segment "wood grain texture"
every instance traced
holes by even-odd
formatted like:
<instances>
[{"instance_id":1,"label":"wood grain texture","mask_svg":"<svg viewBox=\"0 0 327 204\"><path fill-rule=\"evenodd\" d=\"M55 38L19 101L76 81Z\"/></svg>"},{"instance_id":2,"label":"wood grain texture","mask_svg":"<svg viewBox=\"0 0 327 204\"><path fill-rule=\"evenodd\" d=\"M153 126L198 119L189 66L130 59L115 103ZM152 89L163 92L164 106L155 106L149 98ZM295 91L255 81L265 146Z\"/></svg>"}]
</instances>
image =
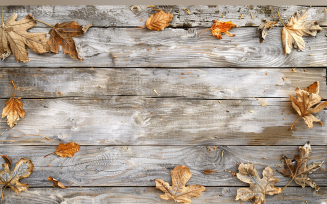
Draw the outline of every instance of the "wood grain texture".
<instances>
[{"instance_id":1,"label":"wood grain texture","mask_svg":"<svg viewBox=\"0 0 327 204\"><path fill-rule=\"evenodd\" d=\"M4 196L4 204L8 203L12 203L59 204L107 204L118 203L159 204L169 204L170 201L166 201L159 198L162 193L157 189L153 187L108 187L78 188L72 187L68 189L36 188L32 188L18 195L14 192L7 189ZM306 200L310 204L322 204L327 202L327 188L321 188L317 194L309 188L288 187L280 194L272 196L266 196L267 203L274 204L306 204ZM240 202L235 200L237 187L207 187L206 189L199 198L192 198L192 204L214 203L217 204L240 204ZM245 204L247 204L251 202L243 202Z\"/></svg>"},{"instance_id":2,"label":"wood grain texture","mask_svg":"<svg viewBox=\"0 0 327 204\"><path fill-rule=\"evenodd\" d=\"M22 157L29 159L33 162L34 168L31 176L21 181L27 183L32 187L37 187L52 186L52 182L47 181L48 176L54 177L66 185L74 182L73 186L155 186L154 179L162 179L171 184L171 177L170 172L175 166L184 165L188 167L193 175L187 184L189 185L196 184L207 186L247 186L248 184L242 182L232 175L231 171L238 172L238 164L252 162L260 175L265 167L268 165L274 170L273 175L280 179L275 186L283 187L291 180L280 173L275 170L283 168L276 165L282 165L280 159L283 154L292 158L298 154L298 146L281 146L277 147L269 146L170 146L160 146L156 147L146 146L105 146L101 147L95 146L81 146L80 151L75 154L72 158L67 157L63 158L53 155L43 158L46 155L56 150L56 146L3 146L0 151L1 154L7 154L14 164ZM318 170L308 176L319 186L327 187L327 163L327 150L326 146L313 146L312 153L308 165L312 162L319 162L323 161L322 170ZM202 172L206 169L210 169L220 172L207 175ZM290 186L298 186L293 181ZM58 143L58 141L53 141L53 143ZM306 142L303 141L301 147Z\"/></svg>"},{"instance_id":3,"label":"wood grain texture","mask_svg":"<svg viewBox=\"0 0 327 204\"><path fill-rule=\"evenodd\" d=\"M283 50L281 34L281 27L275 28L270 31L264 43L260 43L255 27L244 27L232 29L230 32L237 35L233 38L223 34L223 39L220 40L213 36L210 31L203 32L199 38L198 35L203 28L178 29L168 28L160 32L137 28L91 28L83 36L75 38L76 46L78 47L79 53L85 60L81 61L74 59L60 51L59 54L47 53L39 55L29 50L29 57L31 61L26 63L17 63L12 55L0 64L0 67L89 67L159 67L163 66L168 67L288 67L292 68L297 67L327 67L327 61L327 29L325 29L314 37L304 37L306 44L305 52L298 52L294 48L290 55L285 55ZM42 28L34 28L30 32L48 32L48 29Z\"/></svg>"},{"instance_id":4,"label":"wood grain texture","mask_svg":"<svg viewBox=\"0 0 327 204\"><path fill-rule=\"evenodd\" d=\"M244 5L241 6L233 5L156 5L156 8L161 9L166 12L174 13L174 17L170 24L171 27L194 27L198 26L207 27L211 27L214 20L217 19L223 21L232 21L239 26L257 26L262 23L262 19L274 21L280 21L276 11L279 11L283 20L287 21L294 12L309 9L307 20L315 20L322 26L327 26L327 22L326 13L323 12L324 7L292 6L285 5L277 6L252 6L248 7ZM132 5L97 5L61 6L43 5L41 6L4 6L4 18L5 20L14 13L18 14L19 18L26 16L28 14L32 15L37 19L53 25L59 22L70 21L74 20L81 24L87 24L91 23L95 26L100 27L127 27L144 26L147 18L154 12L154 8L145 8L149 5L138 5L140 9L131 10ZM190 15L182 9L184 8L190 10ZM38 27L46 27L44 24L38 23ZM243 18L239 19L241 14L243 14ZM251 12L253 15L253 20L251 17Z\"/></svg>"},{"instance_id":5,"label":"wood grain texture","mask_svg":"<svg viewBox=\"0 0 327 204\"><path fill-rule=\"evenodd\" d=\"M293 122L297 119L298 115L291 105L289 99L282 99L266 98L242 100L202 100L179 98L154 98L122 96L108 96L107 99L77 100L79 98L59 99L22 99L23 107L26 113L24 118L18 121L18 125L11 129L6 123L6 118L1 119L0 130L3 134L0 139L0 144L33 145L54 145L52 141L46 140L43 136L64 142L76 142L85 145L201 145L207 144L220 145L299 145L308 140L314 145L326 145L327 141L326 135L327 109L315 114L324 124L315 123L312 131L308 128L302 119L297 122L292 132L290 128ZM4 107L5 100L0 100L0 104ZM261 106L267 102L268 106Z\"/></svg>"},{"instance_id":6,"label":"wood grain texture","mask_svg":"<svg viewBox=\"0 0 327 204\"><path fill-rule=\"evenodd\" d=\"M154 69L138 68L96 68L92 69L76 68L63 68L59 70L56 68L42 68L39 72L37 68L3 68L0 73L0 94L1 98L11 98L15 92L10 81L14 81L19 90L17 92L17 97L28 98L40 98L81 97L90 99L118 95L122 96L124 95L154 97L180 97L206 99L236 99L258 97L275 97L288 98L289 95L294 95L296 87L305 88L309 85L318 80L320 83L320 94L323 98L327 98L326 73L326 68L297 69L297 73L293 73L291 68L287 69L240 69L226 68L222 69L208 68L183 68L179 69L161 68Z\"/></svg>"}]
</instances>

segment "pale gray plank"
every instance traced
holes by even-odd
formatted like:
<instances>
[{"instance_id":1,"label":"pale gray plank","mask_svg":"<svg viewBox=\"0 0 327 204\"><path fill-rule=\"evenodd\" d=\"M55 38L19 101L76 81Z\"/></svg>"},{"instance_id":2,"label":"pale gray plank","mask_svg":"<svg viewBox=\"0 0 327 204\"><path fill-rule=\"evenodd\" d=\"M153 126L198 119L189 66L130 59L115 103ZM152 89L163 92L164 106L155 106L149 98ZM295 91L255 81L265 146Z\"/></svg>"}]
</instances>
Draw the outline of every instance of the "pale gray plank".
<instances>
[{"instance_id":1,"label":"pale gray plank","mask_svg":"<svg viewBox=\"0 0 327 204\"><path fill-rule=\"evenodd\" d=\"M155 97L180 97L210 99L234 99L258 97L279 97L288 98L289 94L294 94L295 88L298 86L303 89L315 81L320 81L320 95L325 98L327 97L326 75L326 68L313 68L297 69L296 73L293 73L291 68L285 69L239 69L225 68L221 69L209 68L184 68L180 69L160 68L155 69L147 68L92 68L85 69L71 68L67 69L45 68L40 69L34 68L4 68L0 74L0 96L3 98L11 98L15 92L10 81L14 81L19 90L17 92L17 97L28 98L37 98L78 97L91 98L104 97L112 95L123 95Z\"/></svg>"},{"instance_id":2,"label":"pale gray plank","mask_svg":"<svg viewBox=\"0 0 327 204\"><path fill-rule=\"evenodd\" d=\"M5 191L4 200L4 204L9 203L17 204L15 203L56 204L85 204L126 203L154 204L155 203L169 204L171 202L158 198L162 193L161 191L153 187L95 187L93 188L71 188L67 189L37 188L32 188L18 195L14 192L7 190ZM266 196L267 203L272 204L306 204L306 200L310 204L322 204L327 202L327 188L321 188L318 193L315 192L309 188L288 187L282 193L272 196ZM240 204L240 201L235 201L235 197L237 193L237 187L207 187L206 189L199 198L192 198L192 204L214 203L225 204ZM242 202L246 204L251 202Z\"/></svg>"},{"instance_id":3,"label":"pale gray plank","mask_svg":"<svg viewBox=\"0 0 327 204\"><path fill-rule=\"evenodd\" d=\"M67 157L63 158L53 155L43 158L46 155L56 150L56 146L2 146L0 152L2 154L7 154L14 164L22 157L31 159L34 165L34 170L30 177L26 178L21 181L27 183L32 187L52 186L52 182L47 181L47 177L51 176L58 179L65 185L75 182L72 186L155 186L154 179L162 179L171 183L171 177L170 172L175 166L184 165L188 167L194 176L189 180L188 185L197 184L207 186L247 186L247 184L242 182L232 175L231 171L238 172L238 168L237 164L251 162L255 165L257 170L260 175L265 167L268 165L274 170L274 174L279 180L276 186L284 187L291 179L286 177L275 170L283 168L276 165L280 164L282 166L280 159L283 154L293 158L298 152L298 146L216 146L216 150L213 146L180 146L176 147L172 146L162 146L158 147L148 146L105 146L101 147L93 146L82 146L80 150L71 158ZM307 163L324 161L322 169L311 173L309 177L319 186L326 187L327 176L326 172L327 150L326 146L314 146L312 149L311 159ZM204 169L212 169L220 173L203 174ZM298 186L293 181L290 186ZM53 145L59 142L53 141ZM303 141L301 147L306 142Z\"/></svg>"},{"instance_id":4,"label":"pale gray plank","mask_svg":"<svg viewBox=\"0 0 327 204\"><path fill-rule=\"evenodd\" d=\"M48 53L40 55L36 54L29 50L29 56L31 61L26 63L17 63L12 55L0 64L0 67L101 67L159 67L163 66L168 67L292 67L325 67L327 64L327 41L325 36L327 33L327 28L314 37L304 37L306 44L306 48L304 52L299 52L294 49L289 55L285 55L283 49L281 35L281 28L274 28L270 32L264 43L260 43L256 31L256 27L243 27L230 30L236 37L229 37L226 35L220 40L213 36L210 31L202 33L201 37L197 37L202 28L192 28L187 30L168 28L161 32L151 31L147 29L133 28L92 28L82 36L74 39L80 51L80 55L86 60L80 61L72 58L62 52L58 54ZM30 32L47 32L49 29L41 28L35 28Z\"/></svg>"},{"instance_id":5,"label":"pale gray plank","mask_svg":"<svg viewBox=\"0 0 327 204\"><path fill-rule=\"evenodd\" d=\"M131 11L132 5L78 5L66 6L54 5L44 5L40 6L4 6L4 20L14 13L18 13L19 18L26 16L27 14L31 14L37 19L53 25L59 22L63 22L75 20L81 24L88 24L91 22L94 26L107 27L144 26L147 18L154 12L153 8L146 8L148 5L138 5L140 10ZM276 21L280 21L276 11L279 11L283 20L287 21L294 12L308 9L308 6L290 6L286 5L272 6L256 6L251 5L250 8L245 5L160 5L155 7L174 14L174 17L170 24L171 27L191 27L200 26L211 27L213 20L218 19L222 21L231 21L239 26L257 26L262 23L261 19ZM324 7L313 7L309 8L307 20L316 20L322 26L327 26L326 13L323 12ZM191 14L187 14L182 8L188 9ZM47 27L38 22L37 26ZM250 12L254 15L252 20ZM239 19L241 14L243 14L243 18Z\"/></svg>"},{"instance_id":6,"label":"pale gray plank","mask_svg":"<svg viewBox=\"0 0 327 204\"><path fill-rule=\"evenodd\" d=\"M315 123L312 131L308 128L302 119L298 121L292 131L289 129L298 116L288 99L280 99L268 98L241 100L199 100L180 98L155 98L120 96L108 96L107 99L94 98L94 100L75 100L79 98L65 99L22 99L26 113L25 118L18 121L18 125L10 129L4 117L1 121L0 130L3 134L0 139L0 144L40 145L44 144L53 145L53 141L48 141L44 137L65 142L74 141L81 144L92 145L191 145L207 144L222 145L298 145L309 139L315 145L325 145L327 141L326 135L327 109L315 114L324 124ZM3 109L6 100L1 99L0 103ZM261 106L267 102L268 106Z\"/></svg>"}]
</instances>

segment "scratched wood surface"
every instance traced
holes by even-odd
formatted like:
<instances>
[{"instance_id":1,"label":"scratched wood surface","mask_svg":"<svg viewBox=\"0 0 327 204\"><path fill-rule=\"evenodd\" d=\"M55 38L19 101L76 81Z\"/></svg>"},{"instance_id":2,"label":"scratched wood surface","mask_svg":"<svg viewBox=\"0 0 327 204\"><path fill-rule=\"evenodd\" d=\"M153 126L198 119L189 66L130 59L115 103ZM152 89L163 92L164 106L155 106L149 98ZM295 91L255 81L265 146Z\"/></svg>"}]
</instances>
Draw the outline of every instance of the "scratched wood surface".
<instances>
[{"instance_id":1,"label":"scratched wood surface","mask_svg":"<svg viewBox=\"0 0 327 204\"><path fill-rule=\"evenodd\" d=\"M4 146L0 150L8 153L15 164L22 156L32 160L34 165L34 172L30 177L23 179L32 187L46 186L51 188L52 184L47 179L48 175L60 180L66 185L73 181L75 186L155 186L154 180L159 178L171 183L170 171L176 166L183 164L189 167L193 174L192 178L188 181L187 185L197 184L207 186L219 187L226 186L247 186L247 184L242 182L232 175L231 171L238 172L238 168L237 164L251 162L256 166L258 172L261 175L263 169L268 165L274 170L274 176L280 179L276 186L282 187L286 185L290 180L275 170L282 170L282 165L280 158L283 154L291 158L298 154L298 146L185 146L82 146L80 151L71 158L62 158L55 155L51 155L45 158L43 157L56 150L56 146L14 146ZM324 162L320 170L316 171L308 176L319 186L326 186L327 172L327 150L326 146L314 146L312 149L312 154L308 163L317 162ZM203 174L204 169L212 169L220 173ZM290 186L298 186L293 181Z\"/></svg>"},{"instance_id":2,"label":"scratched wood surface","mask_svg":"<svg viewBox=\"0 0 327 204\"><path fill-rule=\"evenodd\" d=\"M94 23L87 33L74 39L85 61L74 60L62 53L38 55L29 50L30 63L17 63L12 56L0 63L0 109L4 107L6 102L14 93L11 80L18 86L17 97L21 97L27 115L11 130L3 117L0 121L0 154L8 155L14 164L22 157L31 159L35 167L31 176L20 181L29 184L30 189L18 195L8 189L5 190L4 203L59 203L63 204L114 203L171 203L158 198L162 192L155 188L154 179L159 178L171 183L170 172L174 167L183 164L190 168L193 176L186 185L199 184L206 187L200 198L193 198L192 203L205 203L238 204L235 200L237 188L248 186L232 176L232 171L237 172L237 163L253 162L260 174L268 164L274 171L274 176L279 178L278 187L284 187L290 180L277 172L282 154L293 158L298 152L298 147L310 141L312 148L311 162L324 161L323 168L309 175L321 188L318 193L309 187L301 188L293 182L281 194L267 197L267 204L327 204L327 141L326 137L327 109L315 114L324 124L315 123L311 131L300 119L292 132L289 128L298 116L291 104L288 95L293 95L296 87L304 88L318 80L320 84L320 96L327 98L326 72L327 62L327 12L323 12L326 6L227 6L217 5L177 6L157 5L156 8L173 13L174 17L168 28L160 32L137 28L144 25L147 18L156 11L145 4L131 10L132 5L98 6L46 6L4 6L4 20L16 12L19 19L29 14L40 20L50 24L73 20L83 25ZM291 55L284 55L281 40L281 23L271 30L264 43L260 43L256 31L262 19L278 21L277 10L285 22L294 12L308 9L308 20L316 20L324 29L315 37L305 37L306 49L302 52L292 51ZM236 36L232 38L225 35L219 41L207 31L198 36L200 31L211 26L214 19L225 21L231 20L240 27L230 30ZM54 155L43 157L54 151L57 144L75 142L81 145L81 150L71 158L61 158ZM70 189L52 189L52 183L47 181L48 175L57 178L66 186L74 182ZM49 28L39 22L30 32L48 32ZM203 173L204 168L219 171L208 175ZM3 162L0 156L0 169Z\"/></svg>"},{"instance_id":3,"label":"scratched wood surface","mask_svg":"<svg viewBox=\"0 0 327 204\"><path fill-rule=\"evenodd\" d=\"M51 98L81 97L85 99L104 99L109 96L133 96L156 97L178 97L202 99L238 99L258 97L259 98L269 98L273 97L286 98L290 95L294 95L295 88L299 87L303 89L309 85L314 81L319 81L320 85L320 95L327 99L326 72L326 68L297 68L294 74L291 68L268 68L264 69L252 68L243 69L227 68L220 69L208 68L163 68L90 68L86 69L80 68L61 68L59 72L57 68L43 68L39 69L33 68L3 68L0 74L0 97L3 99L12 97L14 90L10 81L15 81L16 86L20 88L17 91L17 97L22 97L23 99L34 98L38 98L42 99Z\"/></svg>"},{"instance_id":4,"label":"scratched wood surface","mask_svg":"<svg viewBox=\"0 0 327 204\"><path fill-rule=\"evenodd\" d=\"M1 67L102 67L187 67L288 67L292 68L297 67L327 67L327 29L322 30L316 37L304 37L306 44L305 51L300 52L295 49L289 55L285 55L283 50L281 34L281 27L277 27L271 30L264 43L260 43L259 40L256 27L242 27L233 29L229 32L236 35L235 37L229 37L226 35L220 40L213 36L210 31L206 31L199 36L199 32L206 28L191 28L187 29L179 28L167 28L163 31L152 31L147 29L133 28L107 28L91 27L83 36L75 38L76 45L80 51L78 52L84 59L84 61L78 61L65 54L61 51L57 54L51 53L39 54L29 51L30 62L22 63L17 63L12 55L1 63ZM49 28L34 28L30 31L45 33L49 32Z\"/></svg>"},{"instance_id":5,"label":"scratched wood surface","mask_svg":"<svg viewBox=\"0 0 327 204\"><path fill-rule=\"evenodd\" d=\"M127 204L133 203L152 204L169 204L169 201L162 200L159 197L162 193L153 187L81 187L83 188L73 187L64 190L60 189L44 188L32 188L18 195L14 192L6 190L4 198L4 203L24 203L27 201L37 204L70 204L74 203L83 204L114 203ZM303 189L300 187L287 187L281 194L273 196L266 196L267 203L272 204L306 204L307 200L309 204L313 203L322 204L327 202L326 195L327 197L327 188L321 188L317 194L308 188ZM240 204L240 201L235 201L235 197L238 187L206 187L206 189L199 198L192 198L192 204L201 204L205 203L216 204ZM251 202L243 202L243 204L249 203Z\"/></svg>"}]
</instances>

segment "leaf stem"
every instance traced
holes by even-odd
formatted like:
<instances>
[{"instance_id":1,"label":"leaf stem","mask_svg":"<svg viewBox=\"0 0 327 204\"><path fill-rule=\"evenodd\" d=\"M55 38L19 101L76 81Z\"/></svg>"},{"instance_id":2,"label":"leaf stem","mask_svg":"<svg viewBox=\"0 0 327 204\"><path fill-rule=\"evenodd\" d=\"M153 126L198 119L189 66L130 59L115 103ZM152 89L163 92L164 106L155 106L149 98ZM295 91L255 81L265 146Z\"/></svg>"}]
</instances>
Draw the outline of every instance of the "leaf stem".
<instances>
[{"instance_id":1,"label":"leaf stem","mask_svg":"<svg viewBox=\"0 0 327 204\"><path fill-rule=\"evenodd\" d=\"M291 131L294 125L301 117L302 116L298 117L294 123L292 124L291 129Z\"/></svg>"},{"instance_id":2,"label":"leaf stem","mask_svg":"<svg viewBox=\"0 0 327 204\"><path fill-rule=\"evenodd\" d=\"M199 38L200 36L200 35L203 31L210 30L212 29L210 28L203 30L199 33Z\"/></svg>"},{"instance_id":3,"label":"leaf stem","mask_svg":"<svg viewBox=\"0 0 327 204\"><path fill-rule=\"evenodd\" d=\"M44 157L44 158L50 155L56 153L54 152L49 154L45 156Z\"/></svg>"},{"instance_id":4,"label":"leaf stem","mask_svg":"<svg viewBox=\"0 0 327 204\"><path fill-rule=\"evenodd\" d=\"M3 24L4 26L3 15L3 5L1 5L1 9L2 21L2 25L4 28Z\"/></svg>"},{"instance_id":5,"label":"leaf stem","mask_svg":"<svg viewBox=\"0 0 327 204\"><path fill-rule=\"evenodd\" d=\"M279 12L277 10L277 14L278 14L280 20L284 26L285 27L286 27L280 16Z\"/></svg>"},{"instance_id":6,"label":"leaf stem","mask_svg":"<svg viewBox=\"0 0 327 204\"><path fill-rule=\"evenodd\" d=\"M46 23L41 21L34 18L34 20L44 24L50 27L55 28L55 27Z\"/></svg>"},{"instance_id":7,"label":"leaf stem","mask_svg":"<svg viewBox=\"0 0 327 204\"><path fill-rule=\"evenodd\" d=\"M289 183L282 189L282 191L293 181L295 177L293 177Z\"/></svg>"},{"instance_id":8,"label":"leaf stem","mask_svg":"<svg viewBox=\"0 0 327 204\"><path fill-rule=\"evenodd\" d=\"M15 92L13 98L15 97L16 93L16 88L14 82L12 80L12 84L15 90Z\"/></svg>"},{"instance_id":9,"label":"leaf stem","mask_svg":"<svg viewBox=\"0 0 327 204\"><path fill-rule=\"evenodd\" d=\"M2 204L4 192L8 184L8 182L4 187L3 192L2 190L1 203Z\"/></svg>"}]
</instances>

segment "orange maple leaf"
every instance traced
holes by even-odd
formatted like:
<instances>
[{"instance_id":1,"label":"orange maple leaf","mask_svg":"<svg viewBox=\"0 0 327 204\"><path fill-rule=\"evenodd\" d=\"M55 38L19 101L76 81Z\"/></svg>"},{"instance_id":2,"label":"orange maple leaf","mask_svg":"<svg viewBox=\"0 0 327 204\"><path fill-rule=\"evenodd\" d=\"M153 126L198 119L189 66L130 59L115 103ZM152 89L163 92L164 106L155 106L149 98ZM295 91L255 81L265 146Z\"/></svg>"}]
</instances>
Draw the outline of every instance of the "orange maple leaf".
<instances>
[{"instance_id":1,"label":"orange maple leaf","mask_svg":"<svg viewBox=\"0 0 327 204\"><path fill-rule=\"evenodd\" d=\"M225 32L228 36L233 37L236 35L234 34L230 34L228 31L232 29L230 28L237 27L236 25L232 23L232 21L227 22L223 22L215 20L211 28L203 30L199 33L199 37L200 37L200 33L204 32L203 31L210 30L212 31L212 35L217 37L218 39L222 39L222 37L221 33Z\"/></svg>"}]
</instances>

